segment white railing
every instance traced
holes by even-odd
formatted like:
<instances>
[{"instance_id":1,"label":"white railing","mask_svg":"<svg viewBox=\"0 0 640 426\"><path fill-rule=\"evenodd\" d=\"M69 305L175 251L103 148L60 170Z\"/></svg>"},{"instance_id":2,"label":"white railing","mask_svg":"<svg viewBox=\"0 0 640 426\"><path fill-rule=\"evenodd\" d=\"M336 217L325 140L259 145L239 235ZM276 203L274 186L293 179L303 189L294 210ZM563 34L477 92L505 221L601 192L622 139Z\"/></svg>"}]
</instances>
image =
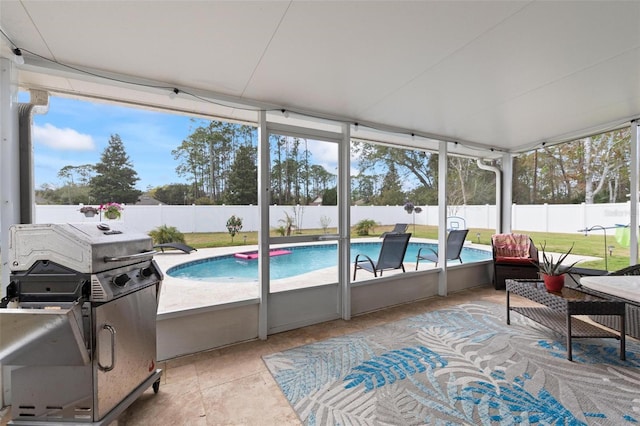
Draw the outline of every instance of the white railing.
<instances>
[{"instance_id":1,"label":"white railing","mask_svg":"<svg viewBox=\"0 0 640 426\"><path fill-rule=\"evenodd\" d=\"M145 233L161 225L174 226L183 233L202 232L226 232L226 222L231 215L239 216L243 221L243 232L257 231L259 224L257 206L200 206L192 205L182 206L168 205L146 206L126 205L122 214L121 221L131 228L139 230ZM584 204L540 205L512 205L512 229L523 231L557 232L570 233L595 225L610 227L630 224L630 203L604 204L592 204L588 205ZM400 206L352 206L351 211L351 223L355 224L362 219L371 219L382 225L390 225L400 223L416 224L437 226L439 222L438 213L438 206L422 206L422 212L417 214L409 214ZM78 211L81 206L63 205L36 205L36 223L56 223L94 221L99 221L99 217L86 217ZM468 228L496 229L496 208L491 205L449 207L450 215L464 218ZM298 222L302 228L322 228L321 223L329 219L329 227L335 227L338 222L338 211L336 206L305 206L298 208ZM291 218L295 217L293 206L271 206L270 211L270 227L275 228L282 227L286 212Z\"/></svg>"}]
</instances>

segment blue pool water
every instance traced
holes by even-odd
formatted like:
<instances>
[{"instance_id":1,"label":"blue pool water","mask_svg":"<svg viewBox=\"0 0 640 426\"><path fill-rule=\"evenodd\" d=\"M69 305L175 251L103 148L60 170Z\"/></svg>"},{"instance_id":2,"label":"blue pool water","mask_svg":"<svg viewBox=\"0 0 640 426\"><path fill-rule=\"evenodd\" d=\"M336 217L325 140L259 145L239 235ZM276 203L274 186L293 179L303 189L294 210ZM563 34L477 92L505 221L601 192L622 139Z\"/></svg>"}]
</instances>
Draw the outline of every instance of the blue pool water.
<instances>
[{"instance_id":1,"label":"blue pool water","mask_svg":"<svg viewBox=\"0 0 640 426\"><path fill-rule=\"evenodd\" d=\"M238 279L244 281L258 279L258 260L239 260L232 255L223 255L181 264L168 269L167 274L173 277L193 280L210 281ZM271 279L282 279L325 268L337 266L337 245L333 244L320 245L294 246L284 248L290 250L292 254L271 257L270 271ZM381 243L351 243L351 264L355 259L356 255L364 253L376 261L380 250ZM483 250L464 247L461 256L464 263L476 262L492 259L491 252ZM410 243L405 256L405 262L415 263L418 249L422 247L436 249L438 245L430 243ZM458 264L458 260L450 262L450 264Z\"/></svg>"}]
</instances>

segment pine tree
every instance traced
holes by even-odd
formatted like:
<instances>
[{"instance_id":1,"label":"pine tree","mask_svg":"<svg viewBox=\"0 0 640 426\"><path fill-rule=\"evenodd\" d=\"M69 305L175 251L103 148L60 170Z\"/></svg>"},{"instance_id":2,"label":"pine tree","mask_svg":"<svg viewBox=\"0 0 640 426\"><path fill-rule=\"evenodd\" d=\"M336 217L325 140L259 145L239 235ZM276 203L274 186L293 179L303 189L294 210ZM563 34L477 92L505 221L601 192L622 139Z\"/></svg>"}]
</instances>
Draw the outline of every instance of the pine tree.
<instances>
[{"instance_id":1,"label":"pine tree","mask_svg":"<svg viewBox=\"0 0 640 426\"><path fill-rule=\"evenodd\" d=\"M392 161L387 164L388 171L383 180L381 189L377 201L379 205L404 205L405 195L402 191L401 181L396 169L395 165Z\"/></svg>"},{"instance_id":2,"label":"pine tree","mask_svg":"<svg viewBox=\"0 0 640 426\"><path fill-rule=\"evenodd\" d=\"M225 199L228 204L244 205L253 204L257 204L257 198L258 194L257 181L256 148L248 145L244 145L239 147L236 152L235 159L231 167L228 178L228 187Z\"/></svg>"},{"instance_id":3,"label":"pine tree","mask_svg":"<svg viewBox=\"0 0 640 426\"><path fill-rule=\"evenodd\" d=\"M90 181L90 192L92 199L100 203L114 202L121 203L132 203L136 202L141 192L135 188L135 184L139 179L125 151L124 145L119 135L117 134L111 136L107 146L101 156L101 161L95 165L95 170L96 174Z\"/></svg>"}]
</instances>

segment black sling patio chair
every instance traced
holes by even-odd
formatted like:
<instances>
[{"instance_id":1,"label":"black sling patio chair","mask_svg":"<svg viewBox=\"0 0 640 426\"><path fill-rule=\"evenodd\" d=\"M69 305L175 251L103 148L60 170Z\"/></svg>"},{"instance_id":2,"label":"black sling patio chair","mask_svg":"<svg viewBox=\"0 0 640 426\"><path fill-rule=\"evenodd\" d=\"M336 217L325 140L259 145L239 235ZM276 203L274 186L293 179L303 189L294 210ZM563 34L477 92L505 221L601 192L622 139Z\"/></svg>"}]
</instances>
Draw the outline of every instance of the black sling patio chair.
<instances>
[{"instance_id":1,"label":"black sling patio chair","mask_svg":"<svg viewBox=\"0 0 640 426\"><path fill-rule=\"evenodd\" d=\"M468 229L461 230L451 230L447 236L446 249L446 260L459 260L462 264L462 260L460 256L468 232ZM438 253L436 250L429 248L420 248L418 251L416 261L416 269L417 271L420 260L427 260L435 262L435 266L437 266L438 260Z\"/></svg>"},{"instance_id":2,"label":"black sling patio chair","mask_svg":"<svg viewBox=\"0 0 640 426\"><path fill-rule=\"evenodd\" d=\"M355 282L357 270L362 269L372 272L376 278L379 272L381 277L384 270L402 269L405 273L403 262L407 248L411 233L390 234L390 233L384 236L379 256L377 261L373 261L370 257L364 254L358 254L355 259L353 279Z\"/></svg>"},{"instance_id":3,"label":"black sling patio chair","mask_svg":"<svg viewBox=\"0 0 640 426\"><path fill-rule=\"evenodd\" d=\"M392 231L384 232L380 235L380 239L390 234L400 234L405 233L408 227L408 224L404 223L396 223Z\"/></svg>"},{"instance_id":4,"label":"black sling patio chair","mask_svg":"<svg viewBox=\"0 0 640 426\"><path fill-rule=\"evenodd\" d=\"M198 251L195 248L185 244L178 242L173 242L169 243L165 243L159 244L154 245L154 248L158 248L159 249L164 253L165 249L170 249L179 250L187 254L192 252L193 251Z\"/></svg>"}]
</instances>

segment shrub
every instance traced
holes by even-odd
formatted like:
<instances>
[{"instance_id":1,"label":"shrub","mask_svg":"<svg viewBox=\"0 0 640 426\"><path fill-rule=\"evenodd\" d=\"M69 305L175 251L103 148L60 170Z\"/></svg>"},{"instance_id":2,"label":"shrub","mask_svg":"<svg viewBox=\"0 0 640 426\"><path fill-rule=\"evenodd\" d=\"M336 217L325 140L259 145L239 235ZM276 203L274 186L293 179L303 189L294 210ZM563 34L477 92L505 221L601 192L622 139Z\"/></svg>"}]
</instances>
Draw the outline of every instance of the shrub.
<instances>
[{"instance_id":1,"label":"shrub","mask_svg":"<svg viewBox=\"0 0 640 426\"><path fill-rule=\"evenodd\" d=\"M320 219L320 224L323 230L324 234L326 234L329 226L331 223L331 218L327 216L323 215Z\"/></svg>"},{"instance_id":2,"label":"shrub","mask_svg":"<svg viewBox=\"0 0 640 426\"><path fill-rule=\"evenodd\" d=\"M375 226L377 225L375 221L370 219L364 219L360 221L355 225L355 229L358 236L365 236L369 235L370 231L374 231Z\"/></svg>"},{"instance_id":3,"label":"shrub","mask_svg":"<svg viewBox=\"0 0 640 426\"><path fill-rule=\"evenodd\" d=\"M228 220L226 224L227 229L232 238L232 242L235 235L239 233L239 232L242 228L242 218L232 215Z\"/></svg>"},{"instance_id":4,"label":"shrub","mask_svg":"<svg viewBox=\"0 0 640 426\"><path fill-rule=\"evenodd\" d=\"M149 236L153 239L154 244L161 244L175 242L185 243L184 235L175 227L172 226L162 225L149 232Z\"/></svg>"}]
</instances>

